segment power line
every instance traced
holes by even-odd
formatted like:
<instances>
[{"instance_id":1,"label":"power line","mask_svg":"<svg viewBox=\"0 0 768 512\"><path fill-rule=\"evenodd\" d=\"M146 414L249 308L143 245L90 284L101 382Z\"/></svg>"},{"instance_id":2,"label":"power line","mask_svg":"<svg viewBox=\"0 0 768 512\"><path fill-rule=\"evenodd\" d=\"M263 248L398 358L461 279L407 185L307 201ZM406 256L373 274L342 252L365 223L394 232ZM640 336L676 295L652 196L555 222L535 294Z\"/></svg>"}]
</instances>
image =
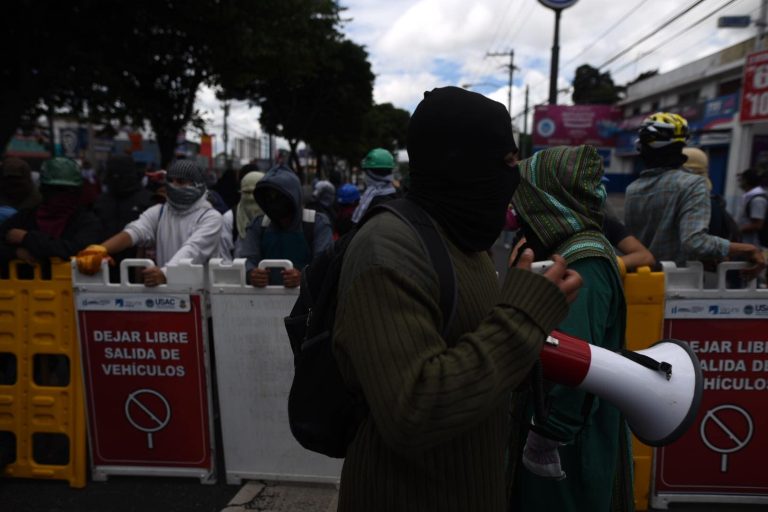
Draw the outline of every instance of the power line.
<instances>
[{"instance_id":1,"label":"power line","mask_svg":"<svg viewBox=\"0 0 768 512\"><path fill-rule=\"evenodd\" d=\"M493 53L499 53L493 50L497 47L497 38L502 34L501 30L505 23L506 19L514 0L509 0L504 15L499 19L499 23L494 31L494 35L491 39L491 43L483 58L485 63L479 72L474 73L474 77L483 77L489 74L492 67L496 67L493 62L486 60L487 55ZM517 10L512 18L515 19L522 9L522 6L527 2L523 1L519 1ZM473 78L471 82L478 81Z\"/></svg>"},{"instance_id":2,"label":"power line","mask_svg":"<svg viewBox=\"0 0 768 512\"><path fill-rule=\"evenodd\" d=\"M737 1L738 0L728 0L727 2L714 10L679 32L678 32L672 37L665 40L650 50L644 53L639 57L610 72L616 74L625 69L629 66L636 63L640 60L655 52L662 47L686 32L694 28L713 16L721 10Z\"/></svg>"},{"instance_id":3,"label":"power line","mask_svg":"<svg viewBox=\"0 0 768 512\"><path fill-rule=\"evenodd\" d=\"M577 59L593 48L597 43L602 42L603 38L606 36L621 24L628 19L649 0L642 0L641 2L620 17L618 21L612 25L609 29L596 38L593 42L586 47L562 66L564 67L572 63Z\"/></svg>"},{"instance_id":4,"label":"power line","mask_svg":"<svg viewBox=\"0 0 768 512\"><path fill-rule=\"evenodd\" d=\"M596 69L601 69L630 51L637 46L670 25L675 21L679 19L705 0L696 0L690 5L675 15L670 18L649 34L640 39L631 45L625 48L606 62ZM533 89L536 90L542 85L546 83L548 79L544 79L533 86Z\"/></svg>"},{"instance_id":5,"label":"power line","mask_svg":"<svg viewBox=\"0 0 768 512\"><path fill-rule=\"evenodd\" d=\"M652 37L671 24L676 21L706 0L695 0L691 5L665 22L650 33L615 55L597 68L599 70L605 67L627 53L640 44L641 44Z\"/></svg>"}]
</instances>

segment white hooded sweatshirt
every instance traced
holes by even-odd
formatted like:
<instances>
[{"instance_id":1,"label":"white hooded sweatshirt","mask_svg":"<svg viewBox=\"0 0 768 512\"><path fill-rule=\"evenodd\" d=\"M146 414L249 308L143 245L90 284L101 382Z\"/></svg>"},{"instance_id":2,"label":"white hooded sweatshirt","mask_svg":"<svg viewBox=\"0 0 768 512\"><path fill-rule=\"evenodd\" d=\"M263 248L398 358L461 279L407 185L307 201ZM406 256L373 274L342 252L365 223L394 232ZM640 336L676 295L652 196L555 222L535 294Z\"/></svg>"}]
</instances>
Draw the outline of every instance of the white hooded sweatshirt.
<instances>
[{"instance_id":1,"label":"white hooded sweatshirt","mask_svg":"<svg viewBox=\"0 0 768 512\"><path fill-rule=\"evenodd\" d=\"M222 215L212 207L204 195L185 210L178 210L169 204L155 205L147 210L136 220L128 224L124 229L132 239L135 246L156 246L156 265L165 271L167 264L175 264L184 259L191 259L193 264L206 264L211 257L217 257L219 253L220 234L222 227Z\"/></svg>"}]
</instances>

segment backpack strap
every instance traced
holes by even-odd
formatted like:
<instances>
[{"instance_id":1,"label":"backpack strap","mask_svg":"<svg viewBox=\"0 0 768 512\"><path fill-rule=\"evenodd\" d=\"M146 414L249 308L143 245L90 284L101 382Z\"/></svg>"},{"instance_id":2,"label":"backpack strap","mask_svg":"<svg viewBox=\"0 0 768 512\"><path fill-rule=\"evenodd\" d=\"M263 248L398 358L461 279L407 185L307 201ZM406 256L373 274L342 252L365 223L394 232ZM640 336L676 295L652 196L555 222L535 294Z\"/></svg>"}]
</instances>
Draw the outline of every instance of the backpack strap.
<instances>
[{"instance_id":1,"label":"backpack strap","mask_svg":"<svg viewBox=\"0 0 768 512\"><path fill-rule=\"evenodd\" d=\"M457 298L456 275L446 244L428 213L414 202L405 198L401 198L381 203L368 211L360 223L361 226L368 218L385 209L394 214L409 226L417 235L438 275L440 292L439 304L443 316L442 335L446 337L455 313Z\"/></svg>"},{"instance_id":2,"label":"backpack strap","mask_svg":"<svg viewBox=\"0 0 768 512\"><path fill-rule=\"evenodd\" d=\"M310 255L314 256L314 234L315 228L316 210L303 209L302 214L302 227L305 239L310 249Z\"/></svg>"}]
</instances>

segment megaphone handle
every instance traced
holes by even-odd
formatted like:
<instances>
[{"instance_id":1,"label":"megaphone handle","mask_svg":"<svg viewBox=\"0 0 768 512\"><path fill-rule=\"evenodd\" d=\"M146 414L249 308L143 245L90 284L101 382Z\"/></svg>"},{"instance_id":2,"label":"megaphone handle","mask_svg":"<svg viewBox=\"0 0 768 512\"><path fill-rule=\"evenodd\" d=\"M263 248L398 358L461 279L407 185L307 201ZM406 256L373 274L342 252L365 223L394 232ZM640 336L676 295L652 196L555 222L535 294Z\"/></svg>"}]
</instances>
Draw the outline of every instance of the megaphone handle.
<instances>
[{"instance_id":1,"label":"megaphone handle","mask_svg":"<svg viewBox=\"0 0 768 512\"><path fill-rule=\"evenodd\" d=\"M631 360L636 363L654 371L662 372L666 375L666 379L670 380L672 373L672 366L670 363L663 361L660 362L646 355L623 349L618 352L623 356Z\"/></svg>"},{"instance_id":2,"label":"megaphone handle","mask_svg":"<svg viewBox=\"0 0 768 512\"><path fill-rule=\"evenodd\" d=\"M548 409L546 395L544 389L543 367L540 360L537 360L531 370L531 384L533 392L534 418L535 423L541 425L545 424L548 416Z\"/></svg>"}]
</instances>

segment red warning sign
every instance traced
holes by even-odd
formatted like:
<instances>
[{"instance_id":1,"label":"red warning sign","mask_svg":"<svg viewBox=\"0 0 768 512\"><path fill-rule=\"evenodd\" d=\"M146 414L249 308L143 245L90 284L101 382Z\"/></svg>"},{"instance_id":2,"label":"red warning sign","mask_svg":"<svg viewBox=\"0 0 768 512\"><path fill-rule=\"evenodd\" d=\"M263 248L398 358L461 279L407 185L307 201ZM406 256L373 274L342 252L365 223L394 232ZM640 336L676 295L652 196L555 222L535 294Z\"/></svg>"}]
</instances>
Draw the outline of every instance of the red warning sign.
<instances>
[{"instance_id":1,"label":"red warning sign","mask_svg":"<svg viewBox=\"0 0 768 512\"><path fill-rule=\"evenodd\" d=\"M666 492L692 494L711 493L759 495L768 493L768 472L756 470L764 465L764 458L768 450L768 410L765 406L765 399L768 388L768 331L765 319L718 319L691 318L687 319L667 319L665 323L665 337L687 341L700 360L704 381L702 402L697 419L687 433L677 441L657 450L655 492Z\"/></svg>"},{"instance_id":2,"label":"red warning sign","mask_svg":"<svg viewBox=\"0 0 768 512\"><path fill-rule=\"evenodd\" d=\"M97 466L153 466L191 468L212 468L209 423L209 406L205 362L203 318L199 296L185 296L188 303L183 309L115 311L113 302L104 306L104 310L90 309L78 312L86 385L86 395L93 463ZM87 293L80 298L87 302Z\"/></svg>"}]
</instances>

